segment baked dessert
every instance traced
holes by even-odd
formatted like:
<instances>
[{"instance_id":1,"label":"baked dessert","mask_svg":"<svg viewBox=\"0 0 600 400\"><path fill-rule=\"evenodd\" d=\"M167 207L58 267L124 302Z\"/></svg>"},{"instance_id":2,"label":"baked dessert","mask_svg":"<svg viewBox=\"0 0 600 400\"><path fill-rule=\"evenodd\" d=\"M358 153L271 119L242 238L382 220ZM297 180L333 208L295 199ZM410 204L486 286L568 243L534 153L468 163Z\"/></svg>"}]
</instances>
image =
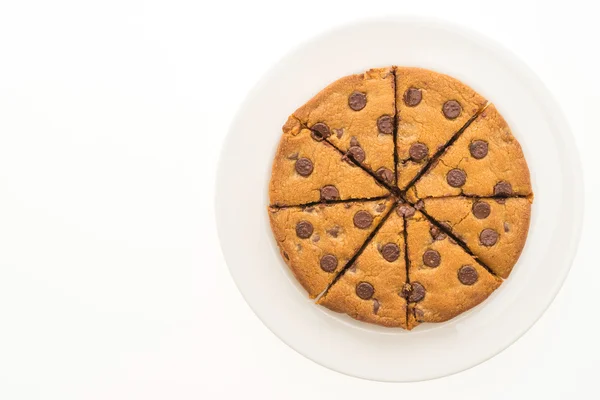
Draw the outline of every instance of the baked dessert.
<instances>
[{"instance_id":1,"label":"baked dessert","mask_svg":"<svg viewBox=\"0 0 600 400\"><path fill-rule=\"evenodd\" d=\"M526 242L533 199L529 170L521 147L495 106L462 82L443 74L414 67L387 67L341 78L324 89L288 118L274 159L269 190L269 216L272 230L283 259L301 285L318 304L364 322L410 330L422 323L444 322L480 304L508 277Z\"/></svg>"}]
</instances>

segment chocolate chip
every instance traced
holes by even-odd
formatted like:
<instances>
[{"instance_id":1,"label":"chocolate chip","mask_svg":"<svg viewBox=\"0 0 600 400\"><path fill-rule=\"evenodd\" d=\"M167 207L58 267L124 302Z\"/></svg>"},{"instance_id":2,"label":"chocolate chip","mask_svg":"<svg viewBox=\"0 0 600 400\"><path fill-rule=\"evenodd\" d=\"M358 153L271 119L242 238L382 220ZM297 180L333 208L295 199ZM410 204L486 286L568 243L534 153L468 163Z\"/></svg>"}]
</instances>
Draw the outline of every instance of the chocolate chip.
<instances>
[{"instance_id":1,"label":"chocolate chip","mask_svg":"<svg viewBox=\"0 0 600 400\"><path fill-rule=\"evenodd\" d=\"M445 233L438 227L434 225L431 225L430 228L430 234L434 240L438 241L443 240L447 237L446 233Z\"/></svg>"},{"instance_id":2,"label":"chocolate chip","mask_svg":"<svg viewBox=\"0 0 600 400\"><path fill-rule=\"evenodd\" d=\"M486 141L480 140L474 140L470 145L470 152L472 156L476 159L481 159L485 157L488 153L488 144Z\"/></svg>"},{"instance_id":3,"label":"chocolate chip","mask_svg":"<svg viewBox=\"0 0 600 400\"><path fill-rule=\"evenodd\" d=\"M363 109L366 105L367 101L366 94L359 92L354 92L349 96L348 100L348 104L351 109L355 111L359 111Z\"/></svg>"},{"instance_id":4,"label":"chocolate chip","mask_svg":"<svg viewBox=\"0 0 600 400\"><path fill-rule=\"evenodd\" d=\"M413 315L416 321L419 322L424 322L424 312L420 309L415 307L413 310Z\"/></svg>"},{"instance_id":5,"label":"chocolate chip","mask_svg":"<svg viewBox=\"0 0 600 400\"><path fill-rule=\"evenodd\" d=\"M513 192L512 187L510 183L505 181L499 181L494 187L494 195L499 196L508 196L512 195Z\"/></svg>"},{"instance_id":6,"label":"chocolate chip","mask_svg":"<svg viewBox=\"0 0 600 400\"><path fill-rule=\"evenodd\" d=\"M478 201L472 205L472 212L474 216L478 219L483 219L487 218L490 214L491 212L491 208L489 204L483 201Z\"/></svg>"},{"instance_id":7,"label":"chocolate chip","mask_svg":"<svg viewBox=\"0 0 600 400\"><path fill-rule=\"evenodd\" d=\"M384 212L386 208L386 204L384 203L380 203L375 207L375 211L379 213Z\"/></svg>"},{"instance_id":8,"label":"chocolate chip","mask_svg":"<svg viewBox=\"0 0 600 400\"><path fill-rule=\"evenodd\" d=\"M311 129L311 134L312 138L318 141L322 141L323 139L328 138L331 134L329 127L324 123L319 122L319 123L314 124Z\"/></svg>"},{"instance_id":9,"label":"chocolate chip","mask_svg":"<svg viewBox=\"0 0 600 400\"><path fill-rule=\"evenodd\" d=\"M504 230L506 233L510 231L510 228L508 223L506 222L504 222L503 227L504 225Z\"/></svg>"},{"instance_id":10,"label":"chocolate chip","mask_svg":"<svg viewBox=\"0 0 600 400\"><path fill-rule=\"evenodd\" d=\"M399 216L404 217L410 218L410 217L414 216L414 215L416 211L413 207L407 204L401 204L397 207L396 211Z\"/></svg>"},{"instance_id":11,"label":"chocolate chip","mask_svg":"<svg viewBox=\"0 0 600 400\"><path fill-rule=\"evenodd\" d=\"M349 143L350 143L350 147L354 146L358 146L360 147L358 140L355 136L352 136Z\"/></svg>"},{"instance_id":12,"label":"chocolate chip","mask_svg":"<svg viewBox=\"0 0 600 400\"><path fill-rule=\"evenodd\" d=\"M354 264L351 264L347 271L347 272L354 273L356 272L357 267L356 263L352 263Z\"/></svg>"},{"instance_id":13,"label":"chocolate chip","mask_svg":"<svg viewBox=\"0 0 600 400\"><path fill-rule=\"evenodd\" d=\"M370 227L373 222L373 218L370 213L364 210L359 210L354 216L353 220L354 224L357 228L364 229Z\"/></svg>"},{"instance_id":14,"label":"chocolate chip","mask_svg":"<svg viewBox=\"0 0 600 400\"><path fill-rule=\"evenodd\" d=\"M408 296L408 301L411 302L418 302L422 300L425 296L426 291L424 287L419 283L415 282L411 284L411 288L410 293Z\"/></svg>"},{"instance_id":15,"label":"chocolate chip","mask_svg":"<svg viewBox=\"0 0 600 400\"><path fill-rule=\"evenodd\" d=\"M336 134L337 138L341 138L343 136L344 130L343 128L338 128L340 129L333 129L333 132Z\"/></svg>"},{"instance_id":16,"label":"chocolate chip","mask_svg":"<svg viewBox=\"0 0 600 400\"><path fill-rule=\"evenodd\" d=\"M362 299L367 300L371 298L373 296L374 292L374 288L370 283L364 282L360 282L356 287L356 295Z\"/></svg>"},{"instance_id":17,"label":"chocolate chip","mask_svg":"<svg viewBox=\"0 0 600 400\"><path fill-rule=\"evenodd\" d=\"M353 146L348 149L348 153L352 158L354 160L360 163L364 161L366 156L364 151L361 147L357 146Z\"/></svg>"},{"instance_id":18,"label":"chocolate chip","mask_svg":"<svg viewBox=\"0 0 600 400\"><path fill-rule=\"evenodd\" d=\"M331 228L327 230L326 231L327 234L334 238L337 238L339 234L341 229L339 226L336 225Z\"/></svg>"},{"instance_id":19,"label":"chocolate chip","mask_svg":"<svg viewBox=\"0 0 600 400\"><path fill-rule=\"evenodd\" d=\"M376 172L376 174L381 180L390 185L394 183L394 173L389 169L385 167L380 167Z\"/></svg>"},{"instance_id":20,"label":"chocolate chip","mask_svg":"<svg viewBox=\"0 0 600 400\"><path fill-rule=\"evenodd\" d=\"M334 200L339 199L340 195L339 196L339 192L335 186L331 185L327 185L322 188L321 188L320 192L321 200Z\"/></svg>"},{"instance_id":21,"label":"chocolate chip","mask_svg":"<svg viewBox=\"0 0 600 400\"><path fill-rule=\"evenodd\" d=\"M310 176L313 171L313 164L311 160L307 158L301 158L295 161L295 169L298 174L304 177Z\"/></svg>"},{"instance_id":22,"label":"chocolate chip","mask_svg":"<svg viewBox=\"0 0 600 400\"><path fill-rule=\"evenodd\" d=\"M424 206L424 202L423 200L419 200L415 205L415 209L417 210L421 210L424 209L425 205Z\"/></svg>"},{"instance_id":23,"label":"chocolate chip","mask_svg":"<svg viewBox=\"0 0 600 400\"><path fill-rule=\"evenodd\" d=\"M299 155L299 153L297 152L295 152L291 154L286 157L291 160L297 160Z\"/></svg>"},{"instance_id":24,"label":"chocolate chip","mask_svg":"<svg viewBox=\"0 0 600 400\"><path fill-rule=\"evenodd\" d=\"M314 212L315 208L311 206L312 207L308 207L304 209L304 211L310 213Z\"/></svg>"},{"instance_id":25,"label":"chocolate chip","mask_svg":"<svg viewBox=\"0 0 600 400\"><path fill-rule=\"evenodd\" d=\"M394 243L387 243L382 247L381 252L382 255L385 260L389 262L393 262L397 260L399 258L400 254L400 249L398 245Z\"/></svg>"},{"instance_id":26,"label":"chocolate chip","mask_svg":"<svg viewBox=\"0 0 600 400\"><path fill-rule=\"evenodd\" d=\"M466 265L461 267L458 271L458 278L461 283L465 285L472 285L477 282L478 278L478 272L472 265Z\"/></svg>"},{"instance_id":27,"label":"chocolate chip","mask_svg":"<svg viewBox=\"0 0 600 400\"><path fill-rule=\"evenodd\" d=\"M329 273L334 272L338 265L338 260L335 255L327 254L322 257L320 261L320 266L322 270Z\"/></svg>"},{"instance_id":28,"label":"chocolate chip","mask_svg":"<svg viewBox=\"0 0 600 400\"><path fill-rule=\"evenodd\" d=\"M422 98L422 94L420 89L415 88L411 87L404 92L403 99L405 104L410 107L414 107L416 106L421 102Z\"/></svg>"},{"instance_id":29,"label":"chocolate chip","mask_svg":"<svg viewBox=\"0 0 600 400\"><path fill-rule=\"evenodd\" d=\"M298 237L304 239L309 238L312 234L314 230L313 226L310 222L306 221L302 220L304 221L299 221L296 226L296 233Z\"/></svg>"},{"instance_id":30,"label":"chocolate chip","mask_svg":"<svg viewBox=\"0 0 600 400\"><path fill-rule=\"evenodd\" d=\"M499 204L505 204L506 202L506 198L496 198L493 200Z\"/></svg>"},{"instance_id":31,"label":"chocolate chip","mask_svg":"<svg viewBox=\"0 0 600 400\"><path fill-rule=\"evenodd\" d=\"M428 156L428 152L429 150L427 146L425 144L421 143L414 143L409 149L409 154L412 160L415 161L420 161L424 159Z\"/></svg>"},{"instance_id":32,"label":"chocolate chip","mask_svg":"<svg viewBox=\"0 0 600 400\"><path fill-rule=\"evenodd\" d=\"M425 265L434 268L439 266L441 262L441 257L438 251L430 249L425 251L422 258Z\"/></svg>"},{"instance_id":33,"label":"chocolate chip","mask_svg":"<svg viewBox=\"0 0 600 400\"><path fill-rule=\"evenodd\" d=\"M318 234L314 234L312 237L312 241L316 243L317 242L320 240L320 236Z\"/></svg>"},{"instance_id":34,"label":"chocolate chip","mask_svg":"<svg viewBox=\"0 0 600 400\"><path fill-rule=\"evenodd\" d=\"M451 186L456 188L461 187L466 183L466 174L463 170L455 168L455 169L450 170L447 175L447 183Z\"/></svg>"},{"instance_id":35,"label":"chocolate chip","mask_svg":"<svg viewBox=\"0 0 600 400\"><path fill-rule=\"evenodd\" d=\"M451 120L457 118L460 114L462 109L460 104L455 100L450 100L446 102L445 102L442 108L443 113L446 118Z\"/></svg>"},{"instance_id":36,"label":"chocolate chip","mask_svg":"<svg viewBox=\"0 0 600 400\"><path fill-rule=\"evenodd\" d=\"M290 259L290 258L287 252L283 251L283 255L287 261L288 260Z\"/></svg>"},{"instance_id":37,"label":"chocolate chip","mask_svg":"<svg viewBox=\"0 0 600 400\"><path fill-rule=\"evenodd\" d=\"M388 115L383 115L378 118L377 123L378 131L384 134L393 134L394 122L392 117Z\"/></svg>"},{"instance_id":38,"label":"chocolate chip","mask_svg":"<svg viewBox=\"0 0 600 400\"><path fill-rule=\"evenodd\" d=\"M377 314L379 310L380 306L380 304L378 300L377 299L373 299L373 310L374 314Z\"/></svg>"},{"instance_id":39,"label":"chocolate chip","mask_svg":"<svg viewBox=\"0 0 600 400\"><path fill-rule=\"evenodd\" d=\"M496 244L498 240L499 236L497 232L492 229L486 228L481 232L479 237L480 241L481 244L487 247L490 247Z\"/></svg>"}]
</instances>

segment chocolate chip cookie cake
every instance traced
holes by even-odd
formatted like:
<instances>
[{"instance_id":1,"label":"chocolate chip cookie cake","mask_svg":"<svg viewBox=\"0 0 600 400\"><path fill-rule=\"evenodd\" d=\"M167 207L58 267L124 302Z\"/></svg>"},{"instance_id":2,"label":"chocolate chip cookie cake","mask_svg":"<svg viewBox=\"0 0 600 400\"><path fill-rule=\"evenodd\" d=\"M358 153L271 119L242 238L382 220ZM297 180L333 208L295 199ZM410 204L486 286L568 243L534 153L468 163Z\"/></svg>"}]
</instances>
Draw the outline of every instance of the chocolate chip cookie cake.
<instances>
[{"instance_id":1,"label":"chocolate chip cookie cake","mask_svg":"<svg viewBox=\"0 0 600 400\"><path fill-rule=\"evenodd\" d=\"M272 230L282 257L298 281L316 303L361 321L409 330L422 323L444 322L480 304L508 277L526 242L533 198L529 170L520 145L496 107L468 86L452 77L426 69L406 67L375 68L336 80L293 113L287 120L274 158L269 190L269 216Z\"/></svg>"}]
</instances>

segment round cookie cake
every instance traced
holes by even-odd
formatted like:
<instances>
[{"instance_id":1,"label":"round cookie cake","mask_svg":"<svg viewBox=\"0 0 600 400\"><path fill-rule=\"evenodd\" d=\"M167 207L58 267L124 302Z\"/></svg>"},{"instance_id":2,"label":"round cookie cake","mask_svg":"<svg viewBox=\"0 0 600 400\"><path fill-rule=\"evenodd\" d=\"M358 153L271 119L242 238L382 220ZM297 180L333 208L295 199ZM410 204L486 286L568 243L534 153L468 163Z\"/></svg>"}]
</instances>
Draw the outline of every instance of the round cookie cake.
<instances>
[{"instance_id":1,"label":"round cookie cake","mask_svg":"<svg viewBox=\"0 0 600 400\"><path fill-rule=\"evenodd\" d=\"M316 303L359 320L385 326L411 329L421 323L447 321L484 301L509 275L520 255L527 237L533 196L527 164L520 146L495 106L463 83L449 76L420 68L388 67L342 78L329 85L288 118L274 159L269 190L270 204L268 209L272 230L283 258L297 279Z\"/></svg>"}]
</instances>

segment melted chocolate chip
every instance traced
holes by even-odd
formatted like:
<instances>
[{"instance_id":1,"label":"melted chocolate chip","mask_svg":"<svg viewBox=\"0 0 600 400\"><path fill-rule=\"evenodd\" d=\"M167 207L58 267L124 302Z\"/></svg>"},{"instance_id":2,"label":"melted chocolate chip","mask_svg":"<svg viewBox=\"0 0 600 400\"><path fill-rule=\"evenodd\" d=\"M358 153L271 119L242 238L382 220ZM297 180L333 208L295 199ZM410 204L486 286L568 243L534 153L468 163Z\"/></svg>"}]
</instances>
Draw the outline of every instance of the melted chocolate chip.
<instances>
[{"instance_id":1,"label":"melted chocolate chip","mask_svg":"<svg viewBox=\"0 0 600 400\"><path fill-rule=\"evenodd\" d=\"M373 313L376 314L378 313L380 306L380 304L378 300L377 299L373 299Z\"/></svg>"},{"instance_id":2,"label":"melted chocolate chip","mask_svg":"<svg viewBox=\"0 0 600 400\"><path fill-rule=\"evenodd\" d=\"M313 170L313 164L311 160L307 158L301 158L295 161L295 169L298 174L304 177L306 177L312 174Z\"/></svg>"},{"instance_id":3,"label":"melted chocolate chip","mask_svg":"<svg viewBox=\"0 0 600 400\"><path fill-rule=\"evenodd\" d=\"M354 92L349 96L348 100L348 104L351 109L355 111L359 111L361 110L366 106L367 100L366 94L359 92Z\"/></svg>"},{"instance_id":4,"label":"melted chocolate chip","mask_svg":"<svg viewBox=\"0 0 600 400\"><path fill-rule=\"evenodd\" d=\"M393 134L394 122L392 117L388 115L383 115L378 118L377 123L378 131L384 134Z\"/></svg>"},{"instance_id":5,"label":"melted chocolate chip","mask_svg":"<svg viewBox=\"0 0 600 400\"><path fill-rule=\"evenodd\" d=\"M299 155L299 153L297 152L295 152L291 154L286 157L291 160L297 160Z\"/></svg>"},{"instance_id":6,"label":"melted chocolate chip","mask_svg":"<svg viewBox=\"0 0 600 400\"><path fill-rule=\"evenodd\" d=\"M455 100L448 100L450 101L445 102L442 108L443 113L446 118L452 120L456 118L460 115L462 108L460 104Z\"/></svg>"},{"instance_id":7,"label":"melted chocolate chip","mask_svg":"<svg viewBox=\"0 0 600 400\"><path fill-rule=\"evenodd\" d=\"M444 240L447 236L440 228L434 225L430 225L430 234L434 240L439 241Z\"/></svg>"},{"instance_id":8,"label":"melted chocolate chip","mask_svg":"<svg viewBox=\"0 0 600 400\"><path fill-rule=\"evenodd\" d=\"M309 238L312 234L314 230L313 226L310 222L306 221L302 220L304 221L299 221L296 225L296 233L298 237L304 239Z\"/></svg>"},{"instance_id":9,"label":"melted chocolate chip","mask_svg":"<svg viewBox=\"0 0 600 400\"><path fill-rule=\"evenodd\" d=\"M319 123L314 124L311 129L311 137L317 141L321 141L329 137L331 134L329 127L324 123L319 122Z\"/></svg>"},{"instance_id":10,"label":"melted chocolate chip","mask_svg":"<svg viewBox=\"0 0 600 400\"><path fill-rule=\"evenodd\" d=\"M418 302L422 300L425 296L426 292L425 288L419 283L415 282L411 284L411 288L410 292L408 296L408 301L411 302Z\"/></svg>"},{"instance_id":11,"label":"melted chocolate chip","mask_svg":"<svg viewBox=\"0 0 600 400\"><path fill-rule=\"evenodd\" d=\"M470 145L470 152L473 158L477 159L481 159L485 157L488 153L488 144L486 141L480 140L474 140Z\"/></svg>"},{"instance_id":12,"label":"melted chocolate chip","mask_svg":"<svg viewBox=\"0 0 600 400\"><path fill-rule=\"evenodd\" d=\"M401 204L397 207L396 211L399 216L404 217L410 218L410 217L414 216L414 215L416 211L413 207L407 204Z\"/></svg>"},{"instance_id":13,"label":"melted chocolate chip","mask_svg":"<svg viewBox=\"0 0 600 400\"><path fill-rule=\"evenodd\" d=\"M354 215L353 222L356 227L360 229L365 229L371 226L373 222L373 218L370 213L364 210L360 210Z\"/></svg>"},{"instance_id":14,"label":"melted chocolate chip","mask_svg":"<svg viewBox=\"0 0 600 400\"><path fill-rule=\"evenodd\" d=\"M357 146L352 146L348 149L348 153L352 158L352 159L360 163L364 161L366 157L364 150L361 147Z\"/></svg>"},{"instance_id":15,"label":"melted chocolate chip","mask_svg":"<svg viewBox=\"0 0 600 400\"><path fill-rule=\"evenodd\" d=\"M338 265L338 260L336 256L329 254L327 254L322 257L320 261L320 266L322 270L329 273L334 272Z\"/></svg>"},{"instance_id":16,"label":"melted chocolate chip","mask_svg":"<svg viewBox=\"0 0 600 400\"><path fill-rule=\"evenodd\" d=\"M403 99L405 104L410 107L414 107L418 105L420 103L422 99L422 93L420 89L415 88L411 87L404 92Z\"/></svg>"},{"instance_id":17,"label":"melted chocolate chip","mask_svg":"<svg viewBox=\"0 0 600 400\"><path fill-rule=\"evenodd\" d=\"M455 168L455 169L450 170L447 174L446 180L449 185L456 188L461 187L466 183L466 174L463 170Z\"/></svg>"},{"instance_id":18,"label":"melted chocolate chip","mask_svg":"<svg viewBox=\"0 0 600 400\"><path fill-rule=\"evenodd\" d=\"M504 230L507 234L510 230L510 227L508 223L509 222L504 222L503 227L504 225Z\"/></svg>"},{"instance_id":19,"label":"melted chocolate chip","mask_svg":"<svg viewBox=\"0 0 600 400\"><path fill-rule=\"evenodd\" d=\"M411 145L409 149L409 154L412 160L415 161L420 161L424 159L428 156L429 149L428 148L425 144L421 143L418 142Z\"/></svg>"},{"instance_id":20,"label":"melted chocolate chip","mask_svg":"<svg viewBox=\"0 0 600 400\"><path fill-rule=\"evenodd\" d=\"M458 278L461 283L465 285L472 285L477 282L478 278L478 272L472 265L466 265L461 267L458 271Z\"/></svg>"},{"instance_id":21,"label":"melted chocolate chip","mask_svg":"<svg viewBox=\"0 0 600 400\"><path fill-rule=\"evenodd\" d=\"M320 236L317 234L315 234L313 235L311 240L316 243L317 242L320 240Z\"/></svg>"},{"instance_id":22,"label":"melted chocolate chip","mask_svg":"<svg viewBox=\"0 0 600 400\"><path fill-rule=\"evenodd\" d=\"M481 232L479 237L480 241L481 244L487 247L490 247L496 244L498 240L499 236L497 232L492 229L486 228Z\"/></svg>"},{"instance_id":23,"label":"melted chocolate chip","mask_svg":"<svg viewBox=\"0 0 600 400\"><path fill-rule=\"evenodd\" d=\"M489 204L483 201L478 201L473 204L472 208L472 212L474 216L478 219L484 219L488 217L489 216L491 212L491 208Z\"/></svg>"},{"instance_id":24,"label":"melted chocolate chip","mask_svg":"<svg viewBox=\"0 0 600 400\"><path fill-rule=\"evenodd\" d=\"M384 203L380 203L375 207L375 211L379 213L384 212L386 208L386 204Z\"/></svg>"},{"instance_id":25,"label":"melted chocolate chip","mask_svg":"<svg viewBox=\"0 0 600 400\"><path fill-rule=\"evenodd\" d=\"M376 175L383 181L388 184L392 185L394 182L394 174L390 169L383 167L381 167L376 171Z\"/></svg>"},{"instance_id":26,"label":"melted chocolate chip","mask_svg":"<svg viewBox=\"0 0 600 400\"><path fill-rule=\"evenodd\" d=\"M334 238L337 238L341 230L342 229L338 226L336 225L331 228L325 231L330 236Z\"/></svg>"},{"instance_id":27,"label":"melted chocolate chip","mask_svg":"<svg viewBox=\"0 0 600 400\"><path fill-rule=\"evenodd\" d=\"M381 249L381 253L384 259L389 262L393 262L397 260L399 258L400 254L400 249L398 245L394 243L386 243Z\"/></svg>"},{"instance_id":28,"label":"melted chocolate chip","mask_svg":"<svg viewBox=\"0 0 600 400\"><path fill-rule=\"evenodd\" d=\"M439 266L441 262L441 257L438 251L430 249L429 249L424 252L424 253L422 257L423 261L423 263L427 266L434 268Z\"/></svg>"},{"instance_id":29,"label":"melted chocolate chip","mask_svg":"<svg viewBox=\"0 0 600 400\"><path fill-rule=\"evenodd\" d=\"M333 129L333 132L336 134L337 138L341 138L343 136L344 130L343 128L338 128L340 129Z\"/></svg>"},{"instance_id":30,"label":"melted chocolate chip","mask_svg":"<svg viewBox=\"0 0 600 400\"><path fill-rule=\"evenodd\" d=\"M374 288L370 283L364 282L360 282L356 287L355 291L356 291L357 296L364 300L368 300L369 299L373 296L374 292Z\"/></svg>"},{"instance_id":31,"label":"melted chocolate chip","mask_svg":"<svg viewBox=\"0 0 600 400\"><path fill-rule=\"evenodd\" d=\"M335 200L340 198L339 192L335 186L331 185L327 185L322 188L321 187L320 194L321 200Z\"/></svg>"},{"instance_id":32,"label":"melted chocolate chip","mask_svg":"<svg viewBox=\"0 0 600 400\"><path fill-rule=\"evenodd\" d=\"M494 195L499 196L509 196L513 194L513 192L512 187L510 183L505 181L499 181L494 187Z\"/></svg>"}]
</instances>

